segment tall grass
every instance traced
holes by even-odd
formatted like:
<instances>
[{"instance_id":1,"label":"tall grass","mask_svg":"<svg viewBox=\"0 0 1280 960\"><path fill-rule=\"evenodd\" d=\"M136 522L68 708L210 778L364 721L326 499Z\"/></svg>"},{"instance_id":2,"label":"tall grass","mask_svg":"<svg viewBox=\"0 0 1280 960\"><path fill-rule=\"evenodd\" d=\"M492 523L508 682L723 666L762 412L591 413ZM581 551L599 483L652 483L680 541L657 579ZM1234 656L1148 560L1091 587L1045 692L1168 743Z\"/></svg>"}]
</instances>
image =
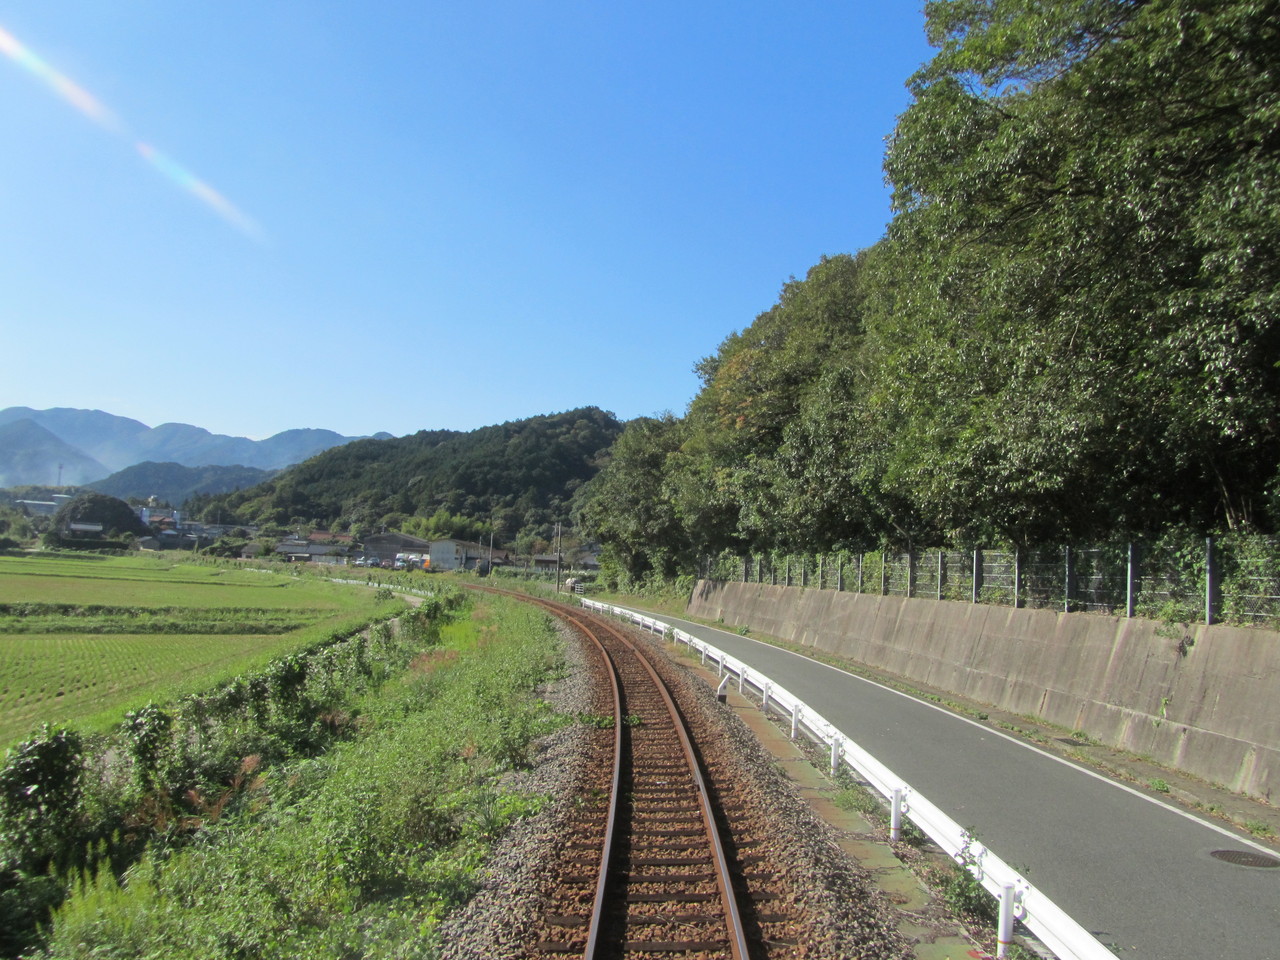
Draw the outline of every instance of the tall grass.
<instances>
[{"instance_id":1,"label":"tall grass","mask_svg":"<svg viewBox=\"0 0 1280 960\"><path fill-rule=\"evenodd\" d=\"M511 821L538 806L542 798L507 793L501 785L502 772L526 763L530 740L562 722L536 695L536 688L561 663L559 641L542 615L497 597L481 601L475 617L446 626L439 645L419 652L405 669L345 707L356 735L323 755L243 771L236 797L193 843L172 852L158 843L119 878L108 866L83 873L55 917L47 944L49 957L241 957L388 958L432 955L438 921L472 892L476 871L489 847Z\"/></svg>"}]
</instances>

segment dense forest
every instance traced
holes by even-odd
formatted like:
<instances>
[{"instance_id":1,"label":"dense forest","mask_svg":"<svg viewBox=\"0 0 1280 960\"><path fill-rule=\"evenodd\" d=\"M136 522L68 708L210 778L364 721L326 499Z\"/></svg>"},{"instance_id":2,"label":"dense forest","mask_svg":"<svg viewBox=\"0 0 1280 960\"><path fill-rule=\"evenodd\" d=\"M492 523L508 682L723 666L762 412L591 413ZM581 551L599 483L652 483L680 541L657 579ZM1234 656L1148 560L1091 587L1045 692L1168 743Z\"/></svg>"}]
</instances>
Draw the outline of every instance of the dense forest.
<instances>
[{"instance_id":1,"label":"dense forest","mask_svg":"<svg viewBox=\"0 0 1280 960\"><path fill-rule=\"evenodd\" d=\"M697 365L702 388L684 413L629 422L604 469L577 498L576 516L620 570L635 576L689 573L697 557L726 549L819 551L847 547L1046 542L1159 534L1166 529L1275 531L1280 521L1280 333L1276 321L1280 297L1280 4L1255 0L940 0L926 4L928 34L938 53L909 81L913 99L888 142L884 169L893 189L894 216L881 242L854 255L830 256L784 286L778 302Z\"/></svg>"},{"instance_id":2,"label":"dense forest","mask_svg":"<svg viewBox=\"0 0 1280 960\"><path fill-rule=\"evenodd\" d=\"M423 431L397 439L366 439L330 449L258 486L228 494L194 497L186 506L193 515L212 522L280 525L315 524L360 535L386 529L424 536L478 536L491 530L500 544L528 544L549 538L555 522L569 520L569 504L575 492L594 475L623 426L610 414L593 406L557 414L535 417L471 431Z\"/></svg>"}]
</instances>

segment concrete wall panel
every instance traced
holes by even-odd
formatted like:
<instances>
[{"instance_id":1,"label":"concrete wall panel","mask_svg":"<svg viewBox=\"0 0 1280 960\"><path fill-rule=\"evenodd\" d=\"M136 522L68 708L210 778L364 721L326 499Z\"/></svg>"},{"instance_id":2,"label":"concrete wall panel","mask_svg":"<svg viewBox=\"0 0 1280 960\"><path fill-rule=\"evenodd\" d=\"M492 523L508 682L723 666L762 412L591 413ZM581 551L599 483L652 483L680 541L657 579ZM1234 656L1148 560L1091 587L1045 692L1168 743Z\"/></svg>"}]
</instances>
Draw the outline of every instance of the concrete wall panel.
<instances>
[{"instance_id":1,"label":"concrete wall panel","mask_svg":"<svg viewBox=\"0 0 1280 960\"><path fill-rule=\"evenodd\" d=\"M689 615L776 636L1016 713L1038 717L1247 794L1270 800L1280 796L1280 635L1272 631L1214 625L1173 630L1157 622L1104 616L766 585L699 581L689 605Z\"/></svg>"}]
</instances>

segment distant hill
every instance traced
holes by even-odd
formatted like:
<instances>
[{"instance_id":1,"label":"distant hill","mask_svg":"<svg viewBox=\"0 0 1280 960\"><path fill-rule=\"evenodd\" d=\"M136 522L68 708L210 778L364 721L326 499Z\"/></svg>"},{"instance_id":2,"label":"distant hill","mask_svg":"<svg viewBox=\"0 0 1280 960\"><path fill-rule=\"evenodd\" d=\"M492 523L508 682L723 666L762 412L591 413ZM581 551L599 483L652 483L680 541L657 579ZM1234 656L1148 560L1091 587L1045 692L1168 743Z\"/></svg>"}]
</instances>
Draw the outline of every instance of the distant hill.
<instances>
[{"instance_id":1,"label":"distant hill","mask_svg":"<svg viewBox=\"0 0 1280 960\"><path fill-rule=\"evenodd\" d=\"M349 437L324 429L291 429L261 441L212 433L202 428L182 423L166 423L154 428L135 420L95 410L64 408L37 410L27 407L11 407L0 411L0 429L26 421L38 426L63 444L55 449L44 435L27 432L14 434L0 446L0 451L10 456L15 466L5 472L4 486L57 483L57 463L64 463L63 484L88 483L141 462L172 463L190 467L235 465L273 471L300 462L323 451L361 438ZM73 456L84 466L70 478L66 470ZM379 433L376 438L390 438L390 434Z\"/></svg>"},{"instance_id":2,"label":"distant hill","mask_svg":"<svg viewBox=\"0 0 1280 960\"><path fill-rule=\"evenodd\" d=\"M250 467L213 465L198 467L189 467L174 463L159 463L149 461L129 467L87 485L90 489L122 499L134 498L145 499L152 496L178 507L195 494L217 494L235 491L254 486L270 478L275 472Z\"/></svg>"},{"instance_id":3,"label":"distant hill","mask_svg":"<svg viewBox=\"0 0 1280 960\"><path fill-rule=\"evenodd\" d=\"M102 464L32 420L23 418L0 423L0 487L31 485L79 485L104 477L111 472Z\"/></svg>"},{"instance_id":4,"label":"distant hill","mask_svg":"<svg viewBox=\"0 0 1280 960\"><path fill-rule=\"evenodd\" d=\"M505 423L468 432L426 431L397 439L357 441L325 452L287 470L258 487L201 501L205 518L214 510L243 522L293 523L297 519L328 525L335 523L377 525L393 514L428 516L441 509L458 516L496 522L500 539L508 540L527 527L543 529L558 520L567 520L569 502L575 490L598 472L603 458L623 427L613 415L592 406L566 412Z\"/></svg>"}]
</instances>

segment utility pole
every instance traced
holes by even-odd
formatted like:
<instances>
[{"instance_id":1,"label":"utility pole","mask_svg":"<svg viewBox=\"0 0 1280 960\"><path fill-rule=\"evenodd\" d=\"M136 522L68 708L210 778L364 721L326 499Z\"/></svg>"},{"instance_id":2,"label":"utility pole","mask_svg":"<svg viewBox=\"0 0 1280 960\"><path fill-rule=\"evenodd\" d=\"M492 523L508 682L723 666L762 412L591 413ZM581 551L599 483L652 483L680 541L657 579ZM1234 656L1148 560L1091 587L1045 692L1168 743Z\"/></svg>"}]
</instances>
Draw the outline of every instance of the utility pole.
<instances>
[{"instance_id":1,"label":"utility pole","mask_svg":"<svg viewBox=\"0 0 1280 960\"><path fill-rule=\"evenodd\" d=\"M556 554L556 590L557 594L561 592L560 588L561 560L561 524L557 521L556 528L556 542L555 546Z\"/></svg>"}]
</instances>

